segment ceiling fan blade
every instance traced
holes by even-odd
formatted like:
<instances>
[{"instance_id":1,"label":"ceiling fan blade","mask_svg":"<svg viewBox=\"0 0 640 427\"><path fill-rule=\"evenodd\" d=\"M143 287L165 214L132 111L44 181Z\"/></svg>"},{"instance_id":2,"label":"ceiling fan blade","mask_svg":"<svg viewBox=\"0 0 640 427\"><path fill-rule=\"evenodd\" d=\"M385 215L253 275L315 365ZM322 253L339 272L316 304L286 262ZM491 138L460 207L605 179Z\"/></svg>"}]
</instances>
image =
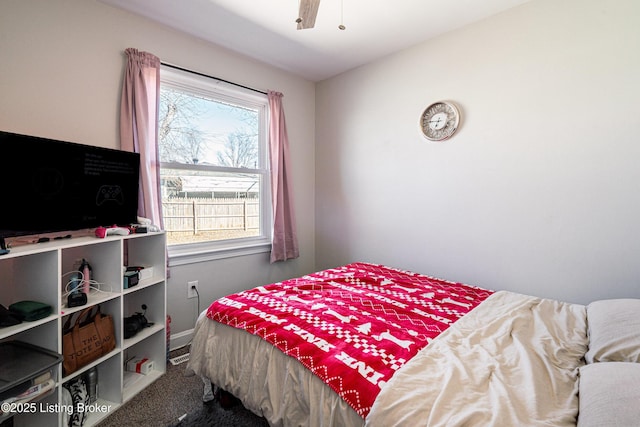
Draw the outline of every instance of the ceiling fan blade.
<instances>
[{"instance_id":1,"label":"ceiling fan blade","mask_svg":"<svg viewBox=\"0 0 640 427\"><path fill-rule=\"evenodd\" d=\"M314 27L317 14L319 6L320 0L300 0L298 24L297 29L308 29Z\"/></svg>"}]
</instances>

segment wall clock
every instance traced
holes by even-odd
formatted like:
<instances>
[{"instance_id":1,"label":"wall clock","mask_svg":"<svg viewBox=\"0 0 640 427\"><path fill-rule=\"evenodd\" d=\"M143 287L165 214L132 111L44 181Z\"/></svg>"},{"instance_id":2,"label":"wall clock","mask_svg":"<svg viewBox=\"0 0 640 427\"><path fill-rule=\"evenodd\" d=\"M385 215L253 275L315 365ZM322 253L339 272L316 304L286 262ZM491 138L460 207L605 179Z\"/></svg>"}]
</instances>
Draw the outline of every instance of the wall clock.
<instances>
[{"instance_id":1,"label":"wall clock","mask_svg":"<svg viewBox=\"0 0 640 427\"><path fill-rule=\"evenodd\" d=\"M422 114L420 120L420 124L423 135L428 139L432 141L442 141L448 139L453 135L459 126L460 120L460 113L458 108L454 103L447 101L440 101L432 104L427 107Z\"/></svg>"}]
</instances>

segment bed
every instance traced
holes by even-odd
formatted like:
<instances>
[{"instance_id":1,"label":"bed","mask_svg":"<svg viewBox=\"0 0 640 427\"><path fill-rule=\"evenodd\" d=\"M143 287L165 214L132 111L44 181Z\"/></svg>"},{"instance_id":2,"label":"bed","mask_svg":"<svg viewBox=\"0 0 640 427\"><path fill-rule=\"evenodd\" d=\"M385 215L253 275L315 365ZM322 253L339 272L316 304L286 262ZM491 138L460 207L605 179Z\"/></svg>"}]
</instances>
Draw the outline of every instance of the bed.
<instances>
[{"instance_id":1,"label":"bed","mask_svg":"<svg viewBox=\"0 0 640 427\"><path fill-rule=\"evenodd\" d=\"M246 408L267 419L271 426L445 426L533 425L578 426L635 425L640 414L640 299L601 300L585 306L503 291L494 291L371 263L354 263L230 295L213 302L196 323L188 368L240 399Z\"/></svg>"}]
</instances>

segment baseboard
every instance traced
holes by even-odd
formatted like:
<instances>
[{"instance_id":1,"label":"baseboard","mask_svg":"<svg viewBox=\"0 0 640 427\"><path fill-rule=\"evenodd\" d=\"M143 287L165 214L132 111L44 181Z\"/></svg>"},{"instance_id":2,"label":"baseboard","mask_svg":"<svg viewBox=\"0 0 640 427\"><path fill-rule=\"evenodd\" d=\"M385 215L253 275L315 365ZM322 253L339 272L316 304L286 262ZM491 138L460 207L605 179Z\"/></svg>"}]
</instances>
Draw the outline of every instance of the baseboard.
<instances>
[{"instance_id":1,"label":"baseboard","mask_svg":"<svg viewBox=\"0 0 640 427\"><path fill-rule=\"evenodd\" d=\"M191 329L170 335L170 350L175 350L183 347L190 344L194 333L194 329Z\"/></svg>"}]
</instances>

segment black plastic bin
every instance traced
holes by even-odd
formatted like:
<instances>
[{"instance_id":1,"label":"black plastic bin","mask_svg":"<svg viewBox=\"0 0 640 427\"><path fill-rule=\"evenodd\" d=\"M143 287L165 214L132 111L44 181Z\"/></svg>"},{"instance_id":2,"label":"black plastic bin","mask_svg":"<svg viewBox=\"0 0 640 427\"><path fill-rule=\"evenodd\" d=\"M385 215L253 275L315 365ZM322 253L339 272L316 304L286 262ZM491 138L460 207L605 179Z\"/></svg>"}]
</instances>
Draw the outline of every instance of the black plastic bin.
<instances>
[{"instance_id":1,"label":"black plastic bin","mask_svg":"<svg viewBox=\"0 0 640 427\"><path fill-rule=\"evenodd\" d=\"M51 370L64 359L62 355L44 348L20 341L8 341L0 343L0 401L18 395L26 390L31 386L34 379ZM53 371L51 376L55 379Z\"/></svg>"}]
</instances>

